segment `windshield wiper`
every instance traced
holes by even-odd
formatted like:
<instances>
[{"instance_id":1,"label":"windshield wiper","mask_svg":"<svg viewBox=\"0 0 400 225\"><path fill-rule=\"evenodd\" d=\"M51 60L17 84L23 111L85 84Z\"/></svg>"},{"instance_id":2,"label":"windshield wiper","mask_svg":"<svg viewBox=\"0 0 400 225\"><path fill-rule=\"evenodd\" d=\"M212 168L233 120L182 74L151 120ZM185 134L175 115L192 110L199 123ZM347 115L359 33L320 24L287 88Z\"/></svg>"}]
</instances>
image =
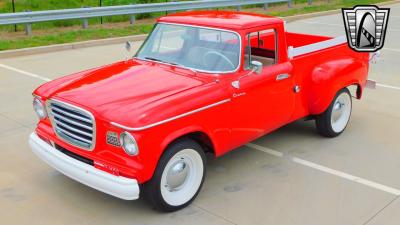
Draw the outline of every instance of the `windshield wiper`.
<instances>
[{"instance_id":1,"label":"windshield wiper","mask_svg":"<svg viewBox=\"0 0 400 225\"><path fill-rule=\"evenodd\" d=\"M150 60L164 63L177 66L183 66L179 64L174 62L170 62L155 58L151 57L143 57L146 59Z\"/></svg>"},{"instance_id":2,"label":"windshield wiper","mask_svg":"<svg viewBox=\"0 0 400 225\"><path fill-rule=\"evenodd\" d=\"M168 64L181 67L182 68L188 69L189 70L196 74L197 74L197 71L195 69L187 67L181 64L174 62L170 62L164 61L160 59L149 57L143 57L146 59L159 62Z\"/></svg>"},{"instance_id":3,"label":"windshield wiper","mask_svg":"<svg viewBox=\"0 0 400 225\"><path fill-rule=\"evenodd\" d=\"M148 57L143 57L146 59L154 61L166 63L167 62L165 62L162 60L156 58Z\"/></svg>"},{"instance_id":4,"label":"windshield wiper","mask_svg":"<svg viewBox=\"0 0 400 225\"><path fill-rule=\"evenodd\" d=\"M196 74L197 74L197 71L194 69L178 63L172 62L169 63L169 64L180 67L186 69L190 70L191 71Z\"/></svg>"}]
</instances>

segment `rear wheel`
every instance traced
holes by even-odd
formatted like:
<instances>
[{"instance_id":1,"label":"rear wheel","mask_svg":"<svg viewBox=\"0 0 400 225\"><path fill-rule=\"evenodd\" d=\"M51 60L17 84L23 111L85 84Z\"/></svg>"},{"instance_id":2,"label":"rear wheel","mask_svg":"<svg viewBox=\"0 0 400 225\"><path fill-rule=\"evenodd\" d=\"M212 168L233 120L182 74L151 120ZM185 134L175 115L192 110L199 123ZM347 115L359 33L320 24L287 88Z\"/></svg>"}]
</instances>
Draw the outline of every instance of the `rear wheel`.
<instances>
[{"instance_id":1,"label":"rear wheel","mask_svg":"<svg viewBox=\"0 0 400 225\"><path fill-rule=\"evenodd\" d=\"M350 93L348 89L344 88L338 92L334 99L326 111L316 117L316 124L318 132L322 135L326 137L335 137L341 134L345 129L350 119L352 108L352 102Z\"/></svg>"},{"instance_id":2,"label":"rear wheel","mask_svg":"<svg viewBox=\"0 0 400 225\"><path fill-rule=\"evenodd\" d=\"M144 188L145 194L152 204L159 210L169 212L178 210L187 206L193 201L199 192L203 183L206 171L205 164L205 155L203 150L199 144L189 139L185 139L175 143L168 148L163 155L160 160L152 179L146 183Z\"/></svg>"}]
</instances>

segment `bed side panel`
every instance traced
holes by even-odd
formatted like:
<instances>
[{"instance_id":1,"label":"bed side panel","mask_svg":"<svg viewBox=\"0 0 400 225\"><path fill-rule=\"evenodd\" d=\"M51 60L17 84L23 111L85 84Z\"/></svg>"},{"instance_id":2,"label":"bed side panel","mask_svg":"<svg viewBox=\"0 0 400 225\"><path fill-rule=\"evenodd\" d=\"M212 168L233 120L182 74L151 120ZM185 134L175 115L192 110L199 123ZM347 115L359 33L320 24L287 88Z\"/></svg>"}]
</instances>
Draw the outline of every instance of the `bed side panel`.
<instances>
[{"instance_id":1,"label":"bed side panel","mask_svg":"<svg viewBox=\"0 0 400 225\"><path fill-rule=\"evenodd\" d=\"M296 80L296 84L300 85L301 89L301 94L296 97L297 102L296 111L293 116L293 120L309 115L318 115L326 110L337 92L344 87L355 84L364 87L367 77L369 64L368 63L368 53L360 53L352 51L345 43L337 46L296 57L292 61L294 68L293 73Z\"/></svg>"}]
</instances>

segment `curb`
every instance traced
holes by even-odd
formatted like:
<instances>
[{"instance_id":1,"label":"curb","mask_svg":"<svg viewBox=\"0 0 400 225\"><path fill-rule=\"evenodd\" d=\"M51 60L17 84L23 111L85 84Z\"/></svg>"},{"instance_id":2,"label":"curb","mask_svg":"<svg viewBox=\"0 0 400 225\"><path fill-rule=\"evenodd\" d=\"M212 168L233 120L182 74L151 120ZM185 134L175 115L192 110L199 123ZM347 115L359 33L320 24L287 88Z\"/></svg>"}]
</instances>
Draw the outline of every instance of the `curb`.
<instances>
[{"instance_id":1,"label":"curb","mask_svg":"<svg viewBox=\"0 0 400 225\"><path fill-rule=\"evenodd\" d=\"M0 59L29 55L44 53L48 53L53 52L67 50L84 48L97 46L123 43L127 41L139 41L144 40L147 36L147 34L138 35L121 37L103 39L69 43L37 47L26 48L13 50L6 50L0 52Z\"/></svg>"},{"instance_id":2,"label":"curb","mask_svg":"<svg viewBox=\"0 0 400 225\"><path fill-rule=\"evenodd\" d=\"M333 10L319 12L311 13L285 17L279 17L287 22L292 22L298 20L305 19L322 16L335 14L341 12L341 9L337 9ZM392 0L394 1L390 1L378 3L376 5L380 6L389 5L393 4L400 3L400 0Z\"/></svg>"},{"instance_id":3,"label":"curb","mask_svg":"<svg viewBox=\"0 0 400 225\"><path fill-rule=\"evenodd\" d=\"M141 35L137 35L121 37L111 38L96 40L91 40L87 41L70 43L53 45L37 47L25 48L21 49L0 51L0 59L22 56L29 55L67 50L83 48L105 45L115 44L122 43L128 41L141 41L146 39L147 35L146 33ZM321 12L311 13L298 15L285 17L279 17L287 22L291 22L299 20L305 19L322 16L335 14L341 12L341 9L337 9L335 10L325 11ZM391 1L379 3L377 5L381 6L393 4L400 3L400 0Z\"/></svg>"}]
</instances>

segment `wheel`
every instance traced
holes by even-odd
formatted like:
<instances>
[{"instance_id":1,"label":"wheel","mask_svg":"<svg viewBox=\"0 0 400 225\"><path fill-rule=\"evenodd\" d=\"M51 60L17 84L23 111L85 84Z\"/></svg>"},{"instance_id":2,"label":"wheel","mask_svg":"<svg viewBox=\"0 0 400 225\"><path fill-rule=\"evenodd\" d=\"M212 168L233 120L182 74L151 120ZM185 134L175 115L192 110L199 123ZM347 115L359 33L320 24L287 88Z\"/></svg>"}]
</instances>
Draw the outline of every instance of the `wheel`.
<instances>
[{"instance_id":1,"label":"wheel","mask_svg":"<svg viewBox=\"0 0 400 225\"><path fill-rule=\"evenodd\" d=\"M155 208L161 211L169 212L178 210L183 208L190 204L195 198L199 192L202 186L206 172L206 161L205 154L201 146L195 141L188 139L183 139L171 145L164 153L160 159L155 172L151 180L144 185L144 189L145 195Z\"/></svg>"},{"instance_id":2,"label":"wheel","mask_svg":"<svg viewBox=\"0 0 400 225\"><path fill-rule=\"evenodd\" d=\"M337 93L334 99L326 111L316 117L316 124L318 132L323 136L328 137L335 137L341 134L345 129L350 119L352 108L352 101L350 93L348 89L344 88Z\"/></svg>"}]
</instances>

